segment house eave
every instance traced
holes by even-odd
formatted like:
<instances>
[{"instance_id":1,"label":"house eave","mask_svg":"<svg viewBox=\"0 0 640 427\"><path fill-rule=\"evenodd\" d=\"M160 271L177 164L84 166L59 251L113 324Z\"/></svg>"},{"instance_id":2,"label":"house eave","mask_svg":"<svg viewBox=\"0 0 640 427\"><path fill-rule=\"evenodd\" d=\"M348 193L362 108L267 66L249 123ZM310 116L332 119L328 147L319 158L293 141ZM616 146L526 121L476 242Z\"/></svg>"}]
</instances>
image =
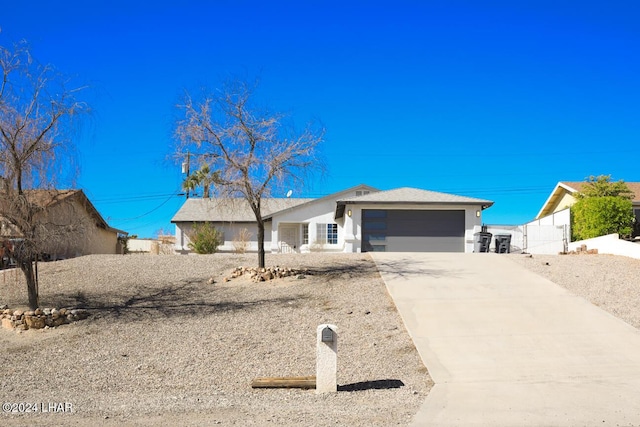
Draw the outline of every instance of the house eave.
<instances>
[{"instance_id":1,"label":"house eave","mask_svg":"<svg viewBox=\"0 0 640 427\"><path fill-rule=\"evenodd\" d=\"M440 206L444 205L449 206L458 206L462 205L469 206L481 206L481 210L484 210L492 206L495 202L487 201L478 202L466 201L424 201L422 202L410 201L357 201L338 201L334 217L337 219L344 217L345 205L391 205L414 206Z\"/></svg>"},{"instance_id":2,"label":"house eave","mask_svg":"<svg viewBox=\"0 0 640 427\"><path fill-rule=\"evenodd\" d=\"M562 192L566 192L568 194L573 194L577 192L575 188L569 186L562 182L558 182L552 192L543 205L541 209L537 215L534 219L539 219L548 215L552 213L553 207L558 200L562 197Z\"/></svg>"}]
</instances>

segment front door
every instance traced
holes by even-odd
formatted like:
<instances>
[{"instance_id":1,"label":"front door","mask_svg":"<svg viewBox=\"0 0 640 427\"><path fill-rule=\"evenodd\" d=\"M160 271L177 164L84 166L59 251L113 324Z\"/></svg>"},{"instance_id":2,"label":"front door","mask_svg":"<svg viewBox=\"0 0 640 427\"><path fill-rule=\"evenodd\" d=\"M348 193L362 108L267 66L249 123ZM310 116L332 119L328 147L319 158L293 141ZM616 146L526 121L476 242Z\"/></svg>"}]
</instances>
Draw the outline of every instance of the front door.
<instances>
[{"instance_id":1,"label":"front door","mask_svg":"<svg viewBox=\"0 0 640 427\"><path fill-rule=\"evenodd\" d=\"M289 225L285 226L280 226L280 249L281 253L289 253L296 252L298 244L298 225Z\"/></svg>"}]
</instances>

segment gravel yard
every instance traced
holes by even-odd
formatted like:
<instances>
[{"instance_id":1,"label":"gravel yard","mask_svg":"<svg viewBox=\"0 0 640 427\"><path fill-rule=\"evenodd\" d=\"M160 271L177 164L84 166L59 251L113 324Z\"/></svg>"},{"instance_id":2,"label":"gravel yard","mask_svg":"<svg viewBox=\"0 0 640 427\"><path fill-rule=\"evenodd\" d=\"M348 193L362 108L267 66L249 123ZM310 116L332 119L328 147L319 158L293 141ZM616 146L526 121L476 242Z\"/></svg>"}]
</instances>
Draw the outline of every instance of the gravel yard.
<instances>
[{"instance_id":1,"label":"gravel yard","mask_svg":"<svg viewBox=\"0 0 640 427\"><path fill-rule=\"evenodd\" d=\"M591 302L595 305L635 327L640 329L640 260L626 257L600 254L601 255L534 255L530 256L511 254L510 257L530 270L566 288L571 292Z\"/></svg>"},{"instance_id":2,"label":"gravel yard","mask_svg":"<svg viewBox=\"0 0 640 427\"><path fill-rule=\"evenodd\" d=\"M303 280L292 277L256 284L243 277L224 283L223 279L235 266L256 265L256 255L217 254L210 256L119 256L97 255L39 265L41 307L86 307L92 314L89 319L52 329L17 332L0 329L0 345L4 353L0 379L0 398L3 402L72 403L73 414L1 414L2 425L48 424L53 425L181 425L376 426L407 425L433 385L370 257L364 254L267 255L267 264L310 269ZM315 338L317 324L332 323L339 327L338 394L316 395L314 390L288 389L251 389L251 380L260 376L302 376L315 374ZM16 309L27 301L25 286L13 272L0 273L0 303Z\"/></svg>"},{"instance_id":3,"label":"gravel yard","mask_svg":"<svg viewBox=\"0 0 640 427\"><path fill-rule=\"evenodd\" d=\"M370 257L364 254L267 255L267 264L310 269L303 280L292 277L257 284L243 277L223 282L235 266L255 265L256 255L217 254L210 256L118 256L96 255L40 265L40 291L42 307L83 307L93 313L89 319L52 329L17 332L0 329L0 344L3 354L0 381L0 398L3 402L70 403L74 413L1 414L2 425L46 424L51 425L184 425L373 426L408 425L433 385ZM528 256L504 255L590 301L640 329L640 260L604 255ZM260 376L302 376L315 374L315 336L317 324L334 323L339 327L338 394L318 395L312 390L288 389L251 389L251 380ZM28 300L20 275L0 271L0 303L18 309Z\"/></svg>"}]
</instances>

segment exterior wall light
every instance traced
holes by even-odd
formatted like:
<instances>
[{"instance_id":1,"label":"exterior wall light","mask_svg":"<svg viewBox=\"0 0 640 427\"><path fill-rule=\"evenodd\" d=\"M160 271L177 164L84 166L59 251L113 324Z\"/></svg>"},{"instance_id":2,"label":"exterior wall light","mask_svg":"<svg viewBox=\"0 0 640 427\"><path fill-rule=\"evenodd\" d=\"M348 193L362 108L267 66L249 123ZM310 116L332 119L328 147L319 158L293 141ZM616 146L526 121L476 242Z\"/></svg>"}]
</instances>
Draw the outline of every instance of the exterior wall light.
<instances>
[{"instance_id":1,"label":"exterior wall light","mask_svg":"<svg viewBox=\"0 0 640 427\"><path fill-rule=\"evenodd\" d=\"M476 217L477 217L479 218L481 213L480 210L476 210Z\"/></svg>"},{"instance_id":2,"label":"exterior wall light","mask_svg":"<svg viewBox=\"0 0 640 427\"><path fill-rule=\"evenodd\" d=\"M347 209L347 214L350 218L352 215L352 210L350 209L348 211Z\"/></svg>"}]
</instances>

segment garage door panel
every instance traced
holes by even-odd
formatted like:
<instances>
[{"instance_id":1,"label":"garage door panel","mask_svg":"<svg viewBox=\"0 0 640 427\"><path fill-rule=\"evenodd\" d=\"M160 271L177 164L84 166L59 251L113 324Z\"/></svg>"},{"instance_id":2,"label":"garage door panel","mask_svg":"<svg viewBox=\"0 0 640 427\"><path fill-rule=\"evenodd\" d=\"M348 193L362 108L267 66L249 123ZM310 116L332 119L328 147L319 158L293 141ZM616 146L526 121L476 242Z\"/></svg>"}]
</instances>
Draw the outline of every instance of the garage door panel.
<instances>
[{"instance_id":1,"label":"garage door panel","mask_svg":"<svg viewBox=\"0 0 640 427\"><path fill-rule=\"evenodd\" d=\"M394 237L396 236L387 238L386 251L389 252L463 252L463 248L457 240L453 240L449 237Z\"/></svg>"},{"instance_id":2,"label":"garage door panel","mask_svg":"<svg viewBox=\"0 0 640 427\"><path fill-rule=\"evenodd\" d=\"M465 212L461 210L382 210L371 211L363 210L363 251L378 250L416 252L464 252ZM381 234L387 238L381 239Z\"/></svg>"}]
</instances>

